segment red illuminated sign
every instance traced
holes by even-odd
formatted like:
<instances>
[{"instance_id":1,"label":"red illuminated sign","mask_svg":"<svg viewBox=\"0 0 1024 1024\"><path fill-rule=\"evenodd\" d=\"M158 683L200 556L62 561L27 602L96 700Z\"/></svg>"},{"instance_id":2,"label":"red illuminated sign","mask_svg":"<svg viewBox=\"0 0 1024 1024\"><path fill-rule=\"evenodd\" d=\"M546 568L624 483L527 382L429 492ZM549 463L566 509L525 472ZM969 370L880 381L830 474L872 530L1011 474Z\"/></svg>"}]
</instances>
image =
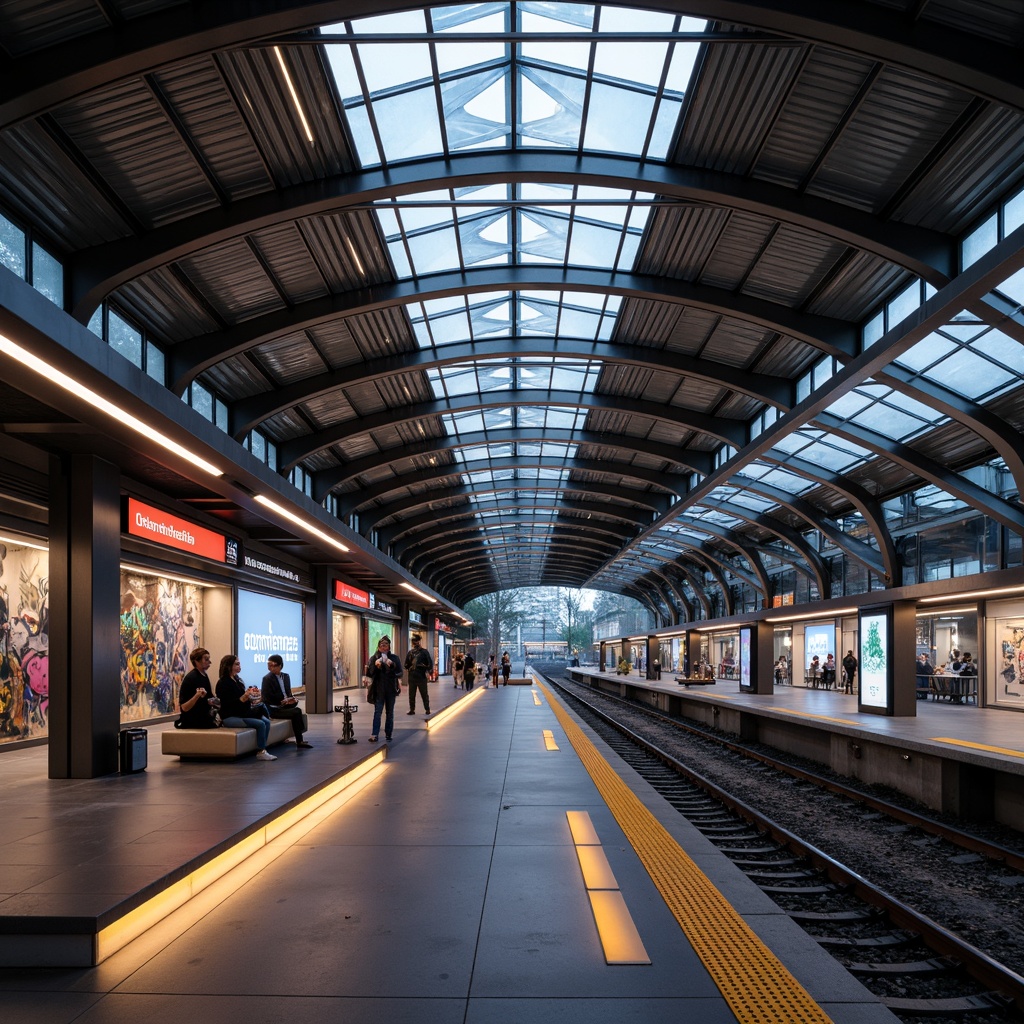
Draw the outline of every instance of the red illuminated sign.
<instances>
[{"instance_id":1,"label":"red illuminated sign","mask_svg":"<svg viewBox=\"0 0 1024 1024\"><path fill-rule=\"evenodd\" d=\"M189 522L160 509L147 505L131 497L127 498L127 517L126 532L130 535L142 538L154 543L184 551L223 563L226 555L226 539L224 535Z\"/></svg>"},{"instance_id":2,"label":"red illuminated sign","mask_svg":"<svg viewBox=\"0 0 1024 1024\"><path fill-rule=\"evenodd\" d=\"M368 592L358 589L339 580L335 582L335 600L359 607L369 609L370 605L370 596Z\"/></svg>"}]
</instances>

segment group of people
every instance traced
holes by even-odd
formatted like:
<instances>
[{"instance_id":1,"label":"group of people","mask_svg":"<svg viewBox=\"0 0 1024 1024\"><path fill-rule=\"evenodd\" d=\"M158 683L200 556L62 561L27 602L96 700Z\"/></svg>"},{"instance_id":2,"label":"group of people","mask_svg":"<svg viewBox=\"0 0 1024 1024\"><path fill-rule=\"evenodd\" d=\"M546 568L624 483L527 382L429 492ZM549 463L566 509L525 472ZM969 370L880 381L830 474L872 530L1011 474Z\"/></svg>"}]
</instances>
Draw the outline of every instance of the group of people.
<instances>
[{"instance_id":1,"label":"group of people","mask_svg":"<svg viewBox=\"0 0 1024 1024\"><path fill-rule=\"evenodd\" d=\"M813 688L821 687L831 689L836 686L838 669L834 654L829 653L822 664L818 655L813 656L807 670L807 675ZM851 649L842 660L842 683L844 692L851 695L854 691L855 678L859 663ZM779 659L775 672L777 682L784 682L788 674L788 661L784 656Z\"/></svg>"},{"instance_id":2,"label":"group of people","mask_svg":"<svg viewBox=\"0 0 1024 1024\"><path fill-rule=\"evenodd\" d=\"M457 651L453 658L453 683L454 687L462 686L468 690L473 688L477 675L477 664L471 654L467 652ZM507 686L511 673L511 658L509 653L506 649L499 660L494 653L489 655L486 670L485 682L497 688L499 675Z\"/></svg>"},{"instance_id":3,"label":"group of people","mask_svg":"<svg viewBox=\"0 0 1024 1024\"><path fill-rule=\"evenodd\" d=\"M952 676L968 678L978 676L978 668L971 652L964 652L954 649L945 663L935 666L927 653L918 654L915 668L917 697L925 700L929 693L941 693L936 687L934 677ZM954 703L962 703L965 695L962 691L948 694Z\"/></svg>"},{"instance_id":4,"label":"group of people","mask_svg":"<svg viewBox=\"0 0 1024 1024\"><path fill-rule=\"evenodd\" d=\"M257 760L272 761L278 759L267 750L271 718L290 719L297 748L312 748L304 739L303 714L291 692L290 677L283 670L283 658L279 655L270 655L267 662L268 669L260 687L246 685L240 676L241 664L237 654L227 654L221 659L216 683L212 684L208 675L213 658L207 649L198 647L189 654L192 669L183 679L179 689L179 725L184 728L254 728L257 735Z\"/></svg>"},{"instance_id":5,"label":"group of people","mask_svg":"<svg viewBox=\"0 0 1024 1024\"><path fill-rule=\"evenodd\" d=\"M407 714L415 716L417 695L421 698L424 714L430 715L428 682L433 670L433 658L423 646L421 634L415 633L410 637L411 645L404 662L391 651L390 637L382 636L378 642L377 650L365 668L364 677L367 682L367 700L375 706L370 738L371 743L378 740L383 717L385 740L391 740L393 735L395 702L401 691L402 672L408 672L409 708Z\"/></svg>"}]
</instances>

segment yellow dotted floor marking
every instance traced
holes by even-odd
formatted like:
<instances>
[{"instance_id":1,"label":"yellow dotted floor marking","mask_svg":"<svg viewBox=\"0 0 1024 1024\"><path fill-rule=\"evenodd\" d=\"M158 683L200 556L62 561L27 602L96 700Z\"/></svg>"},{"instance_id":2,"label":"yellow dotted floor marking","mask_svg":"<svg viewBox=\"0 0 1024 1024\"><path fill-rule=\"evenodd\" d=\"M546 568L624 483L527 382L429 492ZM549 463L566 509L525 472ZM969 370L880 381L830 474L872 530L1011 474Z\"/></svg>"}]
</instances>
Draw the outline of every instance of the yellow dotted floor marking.
<instances>
[{"instance_id":1,"label":"yellow dotted floor marking","mask_svg":"<svg viewBox=\"0 0 1024 1024\"><path fill-rule=\"evenodd\" d=\"M989 752L1002 754L1017 758L1024 758L1024 751L984 744L955 738L945 737L932 737L931 741L982 750Z\"/></svg>"},{"instance_id":2,"label":"yellow dotted floor marking","mask_svg":"<svg viewBox=\"0 0 1024 1024\"><path fill-rule=\"evenodd\" d=\"M546 686L540 686L577 753L657 888L740 1024L822 1024L831 1020L664 828L611 767Z\"/></svg>"}]
</instances>

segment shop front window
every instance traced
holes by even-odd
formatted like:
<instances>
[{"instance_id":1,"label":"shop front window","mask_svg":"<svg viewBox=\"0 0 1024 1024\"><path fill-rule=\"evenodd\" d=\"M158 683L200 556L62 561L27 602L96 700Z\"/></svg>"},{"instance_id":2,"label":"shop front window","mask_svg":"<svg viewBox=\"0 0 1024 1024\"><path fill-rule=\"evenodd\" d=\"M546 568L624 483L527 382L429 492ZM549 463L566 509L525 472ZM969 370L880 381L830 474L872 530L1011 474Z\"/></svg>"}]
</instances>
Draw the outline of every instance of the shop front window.
<instances>
[{"instance_id":1,"label":"shop front window","mask_svg":"<svg viewBox=\"0 0 1024 1024\"><path fill-rule=\"evenodd\" d=\"M7 627L0 630L0 745L26 739L40 739L48 735L49 690L48 667L48 549L40 543L3 534L0 538L0 622Z\"/></svg>"},{"instance_id":2,"label":"shop front window","mask_svg":"<svg viewBox=\"0 0 1024 1024\"><path fill-rule=\"evenodd\" d=\"M122 568L120 575L120 719L122 724L136 723L177 713L179 688L183 678L191 668L189 653L202 644L206 595L202 585L136 569Z\"/></svg>"},{"instance_id":3,"label":"shop front window","mask_svg":"<svg viewBox=\"0 0 1024 1024\"><path fill-rule=\"evenodd\" d=\"M332 689L340 689L357 685L361 675L359 668L359 620L357 616L335 610L332 614Z\"/></svg>"},{"instance_id":4,"label":"shop front window","mask_svg":"<svg viewBox=\"0 0 1024 1024\"><path fill-rule=\"evenodd\" d=\"M986 656L983 666L984 693L988 704L1003 707L1024 710L1024 601L990 602L986 624Z\"/></svg>"}]
</instances>

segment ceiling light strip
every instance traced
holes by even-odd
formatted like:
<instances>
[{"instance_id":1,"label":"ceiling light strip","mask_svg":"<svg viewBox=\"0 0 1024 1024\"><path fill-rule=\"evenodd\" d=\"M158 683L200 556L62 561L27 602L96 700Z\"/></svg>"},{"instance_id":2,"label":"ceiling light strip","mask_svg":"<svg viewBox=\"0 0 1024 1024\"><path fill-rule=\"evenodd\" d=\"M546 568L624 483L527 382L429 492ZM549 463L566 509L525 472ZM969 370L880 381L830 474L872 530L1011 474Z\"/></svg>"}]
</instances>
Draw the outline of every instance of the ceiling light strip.
<instances>
[{"instance_id":1,"label":"ceiling light strip","mask_svg":"<svg viewBox=\"0 0 1024 1024\"><path fill-rule=\"evenodd\" d=\"M0 335L0 351L41 376L132 430L176 455L202 471L216 477L223 476L223 471L146 423L30 352L4 335Z\"/></svg>"}]
</instances>

